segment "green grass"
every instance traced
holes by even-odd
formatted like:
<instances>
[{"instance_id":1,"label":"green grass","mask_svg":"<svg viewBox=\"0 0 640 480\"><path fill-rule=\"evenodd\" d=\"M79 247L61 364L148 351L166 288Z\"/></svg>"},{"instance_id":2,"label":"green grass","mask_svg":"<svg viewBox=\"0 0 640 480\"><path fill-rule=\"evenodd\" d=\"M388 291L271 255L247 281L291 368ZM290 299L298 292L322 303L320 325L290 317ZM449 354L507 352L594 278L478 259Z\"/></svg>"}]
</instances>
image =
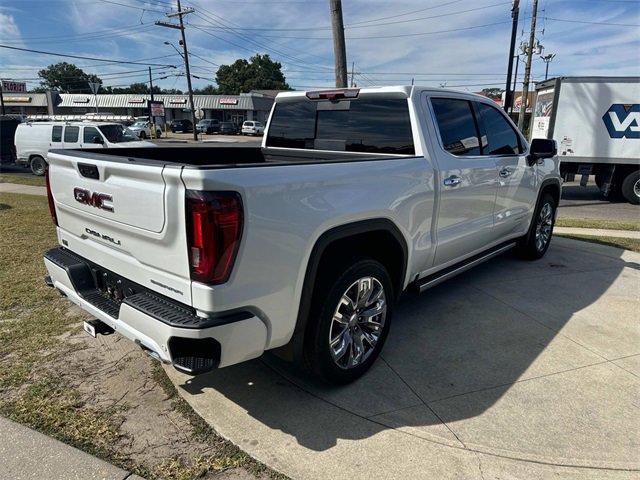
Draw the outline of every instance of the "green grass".
<instances>
[{"instance_id":1,"label":"green grass","mask_svg":"<svg viewBox=\"0 0 640 480\"><path fill-rule=\"evenodd\" d=\"M0 183L9 183L25 185L34 186L45 186L45 182L44 177L39 177L32 175L30 176L16 175L0 174Z\"/></svg>"},{"instance_id":2,"label":"green grass","mask_svg":"<svg viewBox=\"0 0 640 480\"><path fill-rule=\"evenodd\" d=\"M587 228L621 230L632 231L640 231L640 214L638 222L633 222L613 220L574 219L558 218L556 221L555 225L559 227Z\"/></svg>"},{"instance_id":3,"label":"green grass","mask_svg":"<svg viewBox=\"0 0 640 480\"><path fill-rule=\"evenodd\" d=\"M208 447L205 455L190 455L182 451L158 464L151 465L128 457L117 447L131 435L120 430L126 418L127 406L102 406L86 402L72 379L59 369L84 347L67 339L70 332L80 331L80 313L72 313L69 302L43 282L46 271L42 258L43 253L57 244L46 198L28 195L0 193L0 414L97 456L144 477L180 480L206 477L229 468L240 467L262 478L287 478L270 470L218 435L181 397L159 364L154 365L152 377L171 400L172 407L186 418L192 430L183 434ZM166 422L168 417L160 415L157 422Z\"/></svg>"},{"instance_id":4,"label":"green grass","mask_svg":"<svg viewBox=\"0 0 640 480\"><path fill-rule=\"evenodd\" d=\"M568 238L615 247L640 253L640 239L611 237L599 237L583 235L565 234L554 234L554 236L558 236Z\"/></svg>"}]
</instances>

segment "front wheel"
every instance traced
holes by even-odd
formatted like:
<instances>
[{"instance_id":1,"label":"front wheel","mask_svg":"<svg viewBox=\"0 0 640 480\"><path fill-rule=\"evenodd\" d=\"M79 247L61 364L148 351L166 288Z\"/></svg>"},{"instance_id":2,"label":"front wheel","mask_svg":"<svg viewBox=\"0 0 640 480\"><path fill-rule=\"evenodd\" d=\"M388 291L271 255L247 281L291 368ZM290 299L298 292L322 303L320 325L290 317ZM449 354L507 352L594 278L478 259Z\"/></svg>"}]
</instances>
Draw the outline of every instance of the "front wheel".
<instances>
[{"instance_id":1,"label":"front wheel","mask_svg":"<svg viewBox=\"0 0 640 480\"><path fill-rule=\"evenodd\" d=\"M47 165L43 157L39 156L34 156L30 162L30 168L33 174L37 176L43 176L45 173Z\"/></svg>"},{"instance_id":2,"label":"front wheel","mask_svg":"<svg viewBox=\"0 0 640 480\"><path fill-rule=\"evenodd\" d=\"M550 244L555 222L557 204L554 199L549 193L544 193L538 204L535 212L527 235L520 239L517 245L517 252L523 258L533 260L542 258L545 254Z\"/></svg>"},{"instance_id":3,"label":"front wheel","mask_svg":"<svg viewBox=\"0 0 640 480\"><path fill-rule=\"evenodd\" d=\"M142 139L146 139L146 133L143 131L141 131L139 135L139 138Z\"/></svg>"},{"instance_id":4,"label":"front wheel","mask_svg":"<svg viewBox=\"0 0 640 480\"><path fill-rule=\"evenodd\" d=\"M391 321L394 294L391 280L387 271L383 265L372 259L363 259L354 262L344 272L326 277L319 287L313 302L309 320L310 324L305 343L305 358L307 366L313 373L327 382L335 384L343 384L351 382L363 375L372 365L379 355L387 336Z\"/></svg>"}]
</instances>

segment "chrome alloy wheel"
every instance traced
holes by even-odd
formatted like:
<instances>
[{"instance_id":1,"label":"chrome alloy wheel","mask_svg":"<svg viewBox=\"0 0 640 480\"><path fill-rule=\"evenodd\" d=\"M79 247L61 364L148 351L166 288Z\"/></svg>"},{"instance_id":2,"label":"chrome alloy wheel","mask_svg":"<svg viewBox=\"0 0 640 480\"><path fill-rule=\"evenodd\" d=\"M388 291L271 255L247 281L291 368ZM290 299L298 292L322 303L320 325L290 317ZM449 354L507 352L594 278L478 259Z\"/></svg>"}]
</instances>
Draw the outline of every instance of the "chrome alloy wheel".
<instances>
[{"instance_id":1,"label":"chrome alloy wheel","mask_svg":"<svg viewBox=\"0 0 640 480\"><path fill-rule=\"evenodd\" d=\"M545 203L540 211L537 221L535 235L536 247L539 252L542 252L550 240L553 224L553 209L550 203Z\"/></svg>"},{"instance_id":2,"label":"chrome alloy wheel","mask_svg":"<svg viewBox=\"0 0 640 480\"><path fill-rule=\"evenodd\" d=\"M336 365L343 369L350 369L363 363L373 352L383 330L387 311L386 297L384 288L380 281L373 277L362 277L350 285L343 294L334 312L329 331L329 342L331 355Z\"/></svg>"},{"instance_id":3,"label":"chrome alloy wheel","mask_svg":"<svg viewBox=\"0 0 640 480\"><path fill-rule=\"evenodd\" d=\"M634 184L633 190L636 197L640 198L640 179L638 179Z\"/></svg>"}]
</instances>

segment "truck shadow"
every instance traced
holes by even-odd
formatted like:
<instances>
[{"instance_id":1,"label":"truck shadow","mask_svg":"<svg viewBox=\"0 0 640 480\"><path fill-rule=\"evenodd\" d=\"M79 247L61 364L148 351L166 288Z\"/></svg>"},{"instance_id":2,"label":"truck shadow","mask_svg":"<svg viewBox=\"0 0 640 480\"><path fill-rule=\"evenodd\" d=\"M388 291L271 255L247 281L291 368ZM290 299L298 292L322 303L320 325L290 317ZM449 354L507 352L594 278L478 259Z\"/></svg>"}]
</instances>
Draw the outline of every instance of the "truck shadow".
<instances>
[{"instance_id":1,"label":"truck shadow","mask_svg":"<svg viewBox=\"0 0 640 480\"><path fill-rule=\"evenodd\" d=\"M518 382L599 363L622 356L617 345L638 340L633 327L606 310L602 296L635 273L624 268L640 269L640 265L620 258L622 251L599 246L583 247L583 243L555 237L547 256L538 262L523 262L508 253L418 296L408 296L397 306L391 330L381 358L367 375L353 384L342 387L331 387L311 380L292 366L269 355L257 360L196 377L180 386L190 395L223 396L264 425L293 436L300 445L315 451L331 449L340 439L353 440L367 438L390 428L410 428L418 437L438 443L456 445L446 424L476 417L490 409ZM212 401L210 412L202 399L196 410L215 425L216 401ZM526 407L517 405L523 416L528 414Z\"/></svg>"}]
</instances>

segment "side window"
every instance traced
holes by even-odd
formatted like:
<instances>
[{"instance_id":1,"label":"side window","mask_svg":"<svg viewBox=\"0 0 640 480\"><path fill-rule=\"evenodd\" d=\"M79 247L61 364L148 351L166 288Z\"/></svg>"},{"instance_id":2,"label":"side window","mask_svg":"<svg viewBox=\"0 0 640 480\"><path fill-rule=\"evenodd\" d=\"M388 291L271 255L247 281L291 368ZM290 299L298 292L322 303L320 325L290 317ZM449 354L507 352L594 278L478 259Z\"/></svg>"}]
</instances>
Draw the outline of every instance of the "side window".
<instances>
[{"instance_id":1,"label":"side window","mask_svg":"<svg viewBox=\"0 0 640 480\"><path fill-rule=\"evenodd\" d=\"M83 134L83 143L88 144L94 143L94 138L97 137L101 140L101 137L98 131L95 127L84 127Z\"/></svg>"},{"instance_id":2,"label":"side window","mask_svg":"<svg viewBox=\"0 0 640 480\"><path fill-rule=\"evenodd\" d=\"M62 140L62 126L53 126L52 130L52 134L51 141L54 142L61 142Z\"/></svg>"},{"instance_id":3,"label":"side window","mask_svg":"<svg viewBox=\"0 0 640 480\"><path fill-rule=\"evenodd\" d=\"M477 109L482 135L483 154L488 155L514 155L522 153L519 138L515 131L502 114L496 108L486 104L476 102L475 105Z\"/></svg>"},{"instance_id":4,"label":"side window","mask_svg":"<svg viewBox=\"0 0 640 480\"><path fill-rule=\"evenodd\" d=\"M477 129L470 102L466 100L445 98L432 98L431 101L435 114L438 125L443 146L449 152L455 155L464 156L473 156L480 155L480 146Z\"/></svg>"},{"instance_id":5,"label":"side window","mask_svg":"<svg viewBox=\"0 0 640 480\"><path fill-rule=\"evenodd\" d=\"M73 143L74 143L78 142L79 134L79 127L77 126L66 126L64 132L64 142Z\"/></svg>"}]
</instances>

